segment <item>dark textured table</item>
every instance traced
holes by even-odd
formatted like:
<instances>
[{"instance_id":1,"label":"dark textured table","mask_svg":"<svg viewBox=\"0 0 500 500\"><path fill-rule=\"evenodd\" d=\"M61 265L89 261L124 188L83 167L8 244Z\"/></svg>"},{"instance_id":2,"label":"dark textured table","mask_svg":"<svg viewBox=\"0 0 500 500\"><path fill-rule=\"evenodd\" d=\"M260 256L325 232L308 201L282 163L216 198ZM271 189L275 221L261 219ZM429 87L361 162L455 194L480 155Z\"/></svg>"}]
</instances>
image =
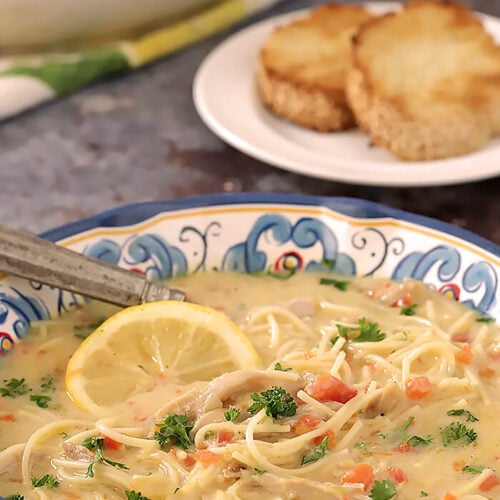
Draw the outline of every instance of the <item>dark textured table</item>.
<instances>
[{"instance_id":1,"label":"dark textured table","mask_svg":"<svg viewBox=\"0 0 500 500\"><path fill-rule=\"evenodd\" d=\"M2 191L0 222L37 232L126 203L173 198L226 191L284 192L364 198L450 222L473 231L500 244L500 178L460 185L424 188L395 188L369 187L314 179L282 171L255 160L226 145L209 131L197 116L191 97L192 80L201 61L219 42L242 27L263 18L320 3L312 0L288 0L276 7L230 30L138 71L96 85L70 97L27 112L0 125L0 184ZM469 0L468 4L480 11L500 16L500 0Z\"/></svg>"}]
</instances>

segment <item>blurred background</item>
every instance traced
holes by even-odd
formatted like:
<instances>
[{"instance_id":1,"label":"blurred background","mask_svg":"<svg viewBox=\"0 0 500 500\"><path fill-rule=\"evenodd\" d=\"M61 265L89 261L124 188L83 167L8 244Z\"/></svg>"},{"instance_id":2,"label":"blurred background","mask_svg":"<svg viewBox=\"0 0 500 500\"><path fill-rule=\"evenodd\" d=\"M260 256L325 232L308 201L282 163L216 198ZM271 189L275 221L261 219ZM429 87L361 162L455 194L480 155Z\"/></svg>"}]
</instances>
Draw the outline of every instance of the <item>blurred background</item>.
<instances>
[{"instance_id":1,"label":"blurred background","mask_svg":"<svg viewBox=\"0 0 500 500\"><path fill-rule=\"evenodd\" d=\"M56 95L39 86L22 92L25 79L3 88L0 81L0 147L1 223L38 232L123 204L220 192L259 191L359 197L451 222L500 243L500 178L453 186L435 186L424 188L393 188L334 182L290 173L273 168L230 147L209 131L197 115L192 98L193 78L200 64L212 49L235 32L259 20L323 3L315 0L248 0L244 1L188 0L104 0L0 0L0 80L3 71L18 75L38 73L57 90ZM90 52L93 56L110 42L117 51L111 59L100 59L102 76L82 58ZM464 3L481 12L500 16L500 0L470 0ZM62 63L72 70L75 79L59 81L57 75ZM114 65L108 75L102 68L102 60ZM148 36L156 30L165 30L154 39Z\"/></svg>"}]
</instances>

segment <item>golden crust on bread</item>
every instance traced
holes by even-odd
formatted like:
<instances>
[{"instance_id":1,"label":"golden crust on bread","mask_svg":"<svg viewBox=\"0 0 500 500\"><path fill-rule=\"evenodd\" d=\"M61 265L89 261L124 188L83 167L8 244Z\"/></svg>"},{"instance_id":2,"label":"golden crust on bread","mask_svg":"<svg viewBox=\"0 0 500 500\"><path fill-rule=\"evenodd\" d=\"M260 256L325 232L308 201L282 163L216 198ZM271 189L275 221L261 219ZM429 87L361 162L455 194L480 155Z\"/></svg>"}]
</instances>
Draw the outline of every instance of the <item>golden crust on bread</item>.
<instances>
[{"instance_id":1,"label":"golden crust on bread","mask_svg":"<svg viewBox=\"0 0 500 500\"><path fill-rule=\"evenodd\" d=\"M277 28L268 38L261 49L257 77L257 84L260 96L268 108L276 114L303 126L321 131L341 130L355 126L354 118L347 104L344 87L346 71L350 63L351 51L351 39L360 24L372 17L364 8L356 6L327 4L314 8L307 17Z\"/></svg>"},{"instance_id":2,"label":"golden crust on bread","mask_svg":"<svg viewBox=\"0 0 500 500\"><path fill-rule=\"evenodd\" d=\"M374 143L384 147L404 160L426 160L460 155L479 149L493 135L500 132L500 49L485 31L481 23L467 7L449 1L415 0L408 3L400 13L393 13L369 21L362 26L353 40L353 57L346 81L346 91L349 103L361 128L369 134Z\"/></svg>"}]
</instances>

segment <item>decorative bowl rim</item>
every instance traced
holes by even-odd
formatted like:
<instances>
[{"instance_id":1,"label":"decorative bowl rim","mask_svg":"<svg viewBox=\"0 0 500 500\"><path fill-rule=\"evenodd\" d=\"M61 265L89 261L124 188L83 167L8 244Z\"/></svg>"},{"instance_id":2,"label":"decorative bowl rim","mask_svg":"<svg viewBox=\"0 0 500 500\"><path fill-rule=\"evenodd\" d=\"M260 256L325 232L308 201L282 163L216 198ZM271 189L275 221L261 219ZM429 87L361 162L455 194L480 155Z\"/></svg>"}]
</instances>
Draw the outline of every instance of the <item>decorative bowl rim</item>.
<instances>
[{"instance_id":1,"label":"decorative bowl rim","mask_svg":"<svg viewBox=\"0 0 500 500\"><path fill-rule=\"evenodd\" d=\"M246 192L244 193L220 193L181 198L170 200L150 201L126 204L50 229L40 234L43 238L53 241L58 241L97 228L128 226L144 221L161 213L182 210L215 206L246 204L274 204L297 205L323 207L339 212L349 217L368 219L379 219L388 218L411 223L453 236L470 243L500 258L500 246L489 240L468 230L440 220L401 209L391 207L382 203L351 197L341 197L278 193L266 193ZM364 210L363 215L355 212L360 210Z\"/></svg>"}]
</instances>

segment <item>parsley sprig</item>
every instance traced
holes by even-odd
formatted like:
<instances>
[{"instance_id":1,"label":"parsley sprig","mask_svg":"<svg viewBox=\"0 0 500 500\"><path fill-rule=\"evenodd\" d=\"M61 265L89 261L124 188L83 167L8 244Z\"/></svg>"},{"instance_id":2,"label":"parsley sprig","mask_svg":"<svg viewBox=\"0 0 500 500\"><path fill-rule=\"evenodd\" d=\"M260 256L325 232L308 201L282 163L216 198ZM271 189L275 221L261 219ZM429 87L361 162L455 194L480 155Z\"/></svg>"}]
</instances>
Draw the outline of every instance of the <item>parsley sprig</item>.
<instances>
[{"instance_id":1,"label":"parsley sprig","mask_svg":"<svg viewBox=\"0 0 500 500\"><path fill-rule=\"evenodd\" d=\"M388 480L381 481L374 481L374 482L369 494L369 498L373 500L389 500L393 498L396 494L396 487L394 483Z\"/></svg>"},{"instance_id":2,"label":"parsley sprig","mask_svg":"<svg viewBox=\"0 0 500 500\"><path fill-rule=\"evenodd\" d=\"M83 339L87 338L91 333L95 330L107 319L106 316L102 316L91 322L87 324L74 325L73 330L74 336Z\"/></svg>"},{"instance_id":3,"label":"parsley sprig","mask_svg":"<svg viewBox=\"0 0 500 500\"><path fill-rule=\"evenodd\" d=\"M402 306L399 313L400 315L409 316L414 316L416 313L417 304L413 304L406 306Z\"/></svg>"},{"instance_id":4,"label":"parsley sprig","mask_svg":"<svg viewBox=\"0 0 500 500\"><path fill-rule=\"evenodd\" d=\"M467 422L477 422L479 419L472 414L469 410L463 409L452 409L447 412L448 417L449 416L465 416Z\"/></svg>"},{"instance_id":5,"label":"parsley sprig","mask_svg":"<svg viewBox=\"0 0 500 500\"><path fill-rule=\"evenodd\" d=\"M185 449L189 448L193 443L189 433L194 426L188 424L187 415L185 414L168 414L165 418L158 431L155 432L154 439L159 443L161 448L169 446Z\"/></svg>"},{"instance_id":6,"label":"parsley sprig","mask_svg":"<svg viewBox=\"0 0 500 500\"><path fill-rule=\"evenodd\" d=\"M453 446L465 446L470 444L477 440L477 434L472 428L468 427L464 424L459 422L453 422L441 430L442 441L444 447Z\"/></svg>"},{"instance_id":7,"label":"parsley sprig","mask_svg":"<svg viewBox=\"0 0 500 500\"><path fill-rule=\"evenodd\" d=\"M233 421L233 423L238 416L239 416L240 412L239 408L231 407L226 411L224 413L224 417L226 421Z\"/></svg>"},{"instance_id":8,"label":"parsley sprig","mask_svg":"<svg viewBox=\"0 0 500 500\"><path fill-rule=\"evenodd\" d=\"M23 395L31 391L31 390L25 381L25 378L17 379L18 378L13 378L9 380L4 380L5 386L0 388L0 395L3 397L8 397L15 398L19 396Z\"/></svg>"},{"instance_id":9,"label":"parsley sprig","mask_svg":"<svg viewBox=\"0 0 500 500\"><path fill-rule=\"evenodd\" d=\"M320 281L320 285L334 286L336 288L341 291L345 291L350 283L350 281L334 279L335 278L321 278Z\"/></svg>"},{"instance_id":10,"label":"parsley sprig","mask_svg":"<svg viewBox=\"0 0 500 500\"><path fill-rule=\"evenodd\" d=\"M31 478L31 482L33 487L41 487L54 488L59 486L59 481L53 476L49 474L45 474L45 475L39 478L33 477Z\"/></svg>"},{"instance_id":11,"label":"parsley sprig","mask_svg":"<svg viewBox=\"0 0 500 500\"><path fill-rule=\"evenodd\" d=\"M325 436L319 444L302 457L301 465L305 465L309 463L315 462L327 454L329 450L328 441L328 436Z\"/></svg>"},{"instance_id":12,"label":"parsley sprig","mask_svg":"<svg viewBox=\"0 0 500 500\"><path fill-rule=\"evenodd\" d=\"M281 363L280 362L276 362L274 366L274 370L279 371L287 372L292 370L293 369L289 367L287 368L282 367Z\"/></svg>"},{"instance_id":13,"label":"parsley sprig","mask_svg":"<svg viewBox=\"0 0 500 500\"><path fill-rule=\"evenodd\" d=\"M345 338L354 342L378 342L384 340L387 335L381 331L379 325L374 322L368 321L363 317L359 319L357 328L338 324L336 325L340 336ZM336 339L335 338L330 340L333 344ZM356 334L358 335L351 335Z\"/></svg>"},{"instance_id":14,"label":"parsley sprig","mask_svg":"<svg viewBox=\"0 0 500 500\"><path fill-rule=\"evenodd\" d=\"M462 472L466 473L475 474L475 475L479 474L485 470L486 468L485 466L477 465L467 465L462 468Z\"/></svg>"},{"instance_id":15,"label":"parsley sprig","mask_svg":"<svg viewBox=\"0 0 500 500\"><path fill-rule=\"evenodd\" d=\"M132 490L126 490L125 493L127 500L151 500L147 497L142 495L142 494L143 493Z\"/></svg>"},{"instance_id":16,"label":"parsley sprig","mask_svg":"<svg viewBox=\"0 0 500 500\"><path fill-rule=\"evenodd\" d=\"M274 418L294 416L297 410L297 405L291 394L281 387L274 386L269 389L260 393L254 392L250 395L253 402L248 408L249 413L255 413L261 409L265 409L266 415L271 416Z\"/></svg>"},{"instance_id":17,"label":"parsley sprig","mask_svg":"<svg viewBox=\"0 0 500 500\"><path fill-rule=\"evenodd\" d=\"M109 465L115 467L119 468L123 470L128 470L128 467L121 463L113 461L104 457L103 452L105 447L104 438L99 436L92 436L85 439L81 444L91 451L94 451L94 459L89 465L87 469L86 477L94 478L94 468L95 464L101 462Z\"/></svg>"}]
</instances>

